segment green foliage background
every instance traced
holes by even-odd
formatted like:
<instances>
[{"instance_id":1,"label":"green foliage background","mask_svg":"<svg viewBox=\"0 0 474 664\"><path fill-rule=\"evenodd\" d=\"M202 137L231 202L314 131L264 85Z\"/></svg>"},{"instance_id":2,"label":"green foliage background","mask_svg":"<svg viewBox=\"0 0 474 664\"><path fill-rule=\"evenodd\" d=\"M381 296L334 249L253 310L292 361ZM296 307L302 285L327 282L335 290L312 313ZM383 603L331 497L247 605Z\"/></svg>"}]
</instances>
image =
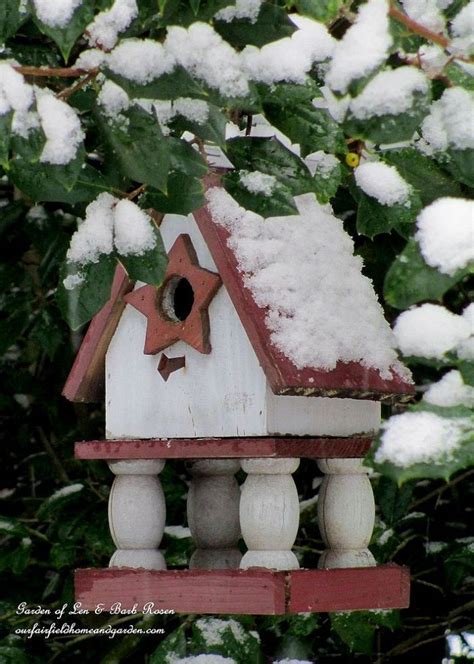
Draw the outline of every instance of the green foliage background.
<instances>
[{"instance_id":1,"label":"green foliage background","mask_svg":"<svg viewBox=\"0 0 474 664\"><path fill-rule=\"evenodd\" d=\"M412 236L415 212L440 196L470 196L469 155L447 154L432 160L411 147L391 150L382 155L413 186L415 199L409 217L400 219L400 210L386 209L356 188L345 158L347 151L359 152L364 141L377 143L411 136L427 108L421 104L418 115L361 125L350 119L342 126L310 101L320 94L318 72L304 85L255 86L247 100L224 100L182 71L172 81L164 78L136 91L130 81L115 79L131 96L169 98L185 94L210 101L210 122L199 130L178 120L166 139L139 108L129 110L130 134L106 123L95 103L98 90L96 80L70 94L67 101L77 109L87 133L85 148L68 167L47 166L37 161L44 135L23 144L2 127L0 186L0 287L1 422L0 565L0 664L39 662L164 662L171 651L181 655L206 652L198 616L127 618L125 624L165 627L167 638L126 636L112 640L94 636L22 639L13 630L51 619L16 615L19 601L54 608L73 602L72 577L73 568L106 566L113 549L107 526L107 499L112 477L104 463L79 463L73 459L73 441L103 436L103 407L68 403L59 396L83 331L71 331L61 315L57 287L69 241L86 206L100 191L129 192L145 184L140 206L187 214L203 202L200 180L207 167L199 155L179 142L183 130L201 132L200 139L222 145L237 169L260 170L278 177L278 191L271 203L249 195L230 174L225 187L243 205L266 216L294 212L293 195L313 190L321 202L330 201L352 237L391 321L403 309L422 301L438 301L459 314L469 301L466 272L449 278L426 265ZM434 475L421 468L413 477L400 477L387 467L373 477L378 513L371 549L379 562L393 561L411 566L413 587L410 609L400 612L377 612L268 618L236 617L248 633L244 644L237 643L230 627L224 630L222 645L211 650L244 664L286 657L315 661L406 662L440 662L446 651L445 633L472 630L474 561L472 532L473 510L473 475L468 454L461 463ZM31 11L21 13L18 0L4 0L0 9L0 35L7 46L1 57L15 57L22 65L64 67L85 47L80 35L95 13L111 2L87 0L67 30L55 30L41 24ZM302 162L274 139L241 138L225 143L223 132L227 117L244 126L253 112L261 112L307 154L317 149L336 154L340 163L328 179L313 178ZM125 35L162 38L165 25L209 19L225 2L210 0L198 2L141 0L139 16ZM214 22L223 37L239 49L247 43L261 45L292 33L283 2L265 3L257 24ZM170 525L184 524L188 477L182 463L168 464L162 476ZM298 0L296 10L329 24L335 37L343 33L357 2ZM296 548L303 566L314 567L323 548L316 525L315 504L310 502L303 511ZM472 384L472 368L453 357L438 365L411 358L418 386L435 380L441 368L457 366ZM302 501L313 497L320 475L314 462L303 462L295 477ZM165 536L163 544L169 565L185 566L192 549L190 540ZM71 321L77 329L99 308L108 293L81 293L81 318ZM453 61L443 75L471 90L472 81ZM82 625L124 624L124 617L77 617ZM416 48L421 38L398 27L398 45ZM51 500L54 490L75 483L83 483L81 491ZM51 76L45 80L53 91L70 90L71 81ZM110 282L114 264L100 263L102 283ZM447 81L434 79L431 93L438 99ZM163 267L149 278L158 283ZM459 10L463 3L456 1L449 11ZM168 155L167 161L156 162L156 155Z\"/></svg>"}]
</instances>

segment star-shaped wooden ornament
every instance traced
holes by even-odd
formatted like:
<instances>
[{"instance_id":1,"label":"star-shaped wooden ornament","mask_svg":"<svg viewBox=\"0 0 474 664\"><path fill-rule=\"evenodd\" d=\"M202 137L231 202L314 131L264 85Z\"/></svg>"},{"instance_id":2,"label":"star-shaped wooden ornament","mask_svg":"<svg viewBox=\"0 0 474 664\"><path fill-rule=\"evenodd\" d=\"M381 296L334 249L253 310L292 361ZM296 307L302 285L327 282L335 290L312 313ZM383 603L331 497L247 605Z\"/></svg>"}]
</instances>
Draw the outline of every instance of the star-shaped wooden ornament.
<instances>
[{"instance_id":1,"label":"star-shaped wooden ornament","mask_svg":"<svg viewBox=\"0 0 474 664\"><path fill-rule=\"evenodd\" d=\"M146 316L147 320L144 354L154 355L180 340L184 341L203 354L211 353L208 306L221 285L221 279L219 275L199 266L197 256L189 236L183 233L177 239L168 253L168 266L162 286L158 288L151 285L145 285L126 295L123 300Z\"/></svg>"}]
</instances>

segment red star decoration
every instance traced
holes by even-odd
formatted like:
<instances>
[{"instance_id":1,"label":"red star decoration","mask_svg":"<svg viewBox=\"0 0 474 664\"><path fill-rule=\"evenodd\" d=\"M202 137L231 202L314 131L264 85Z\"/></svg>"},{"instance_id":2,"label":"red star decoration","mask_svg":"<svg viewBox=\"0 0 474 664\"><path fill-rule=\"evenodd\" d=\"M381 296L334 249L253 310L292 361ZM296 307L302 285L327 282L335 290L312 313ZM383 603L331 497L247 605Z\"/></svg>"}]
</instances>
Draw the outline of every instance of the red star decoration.
<instances>
[{"instance_id":1,"label":"red star decoration","mask_svg":"<svg viewBox=\"0 0 474 664\"><path fill-rule=\"evenodd\" d=\"M178 237L168 254L168 265L162 286L158 288L151 285L146 285L126 295L123 300L146 316L147 320L144 354L154 355L180 340L184 341L204 355L211 352L208 306L221 285L220 276L199 266L197 256L189 236L184 234ZM194 298L191 310L184 320L180 320L172 314L173 303L165 301L168 296L173 297L172 285L177 283L179 279L186 279L192 287ZM169 315L165 312L168 307Z\"/></svg>"}]
</instances>

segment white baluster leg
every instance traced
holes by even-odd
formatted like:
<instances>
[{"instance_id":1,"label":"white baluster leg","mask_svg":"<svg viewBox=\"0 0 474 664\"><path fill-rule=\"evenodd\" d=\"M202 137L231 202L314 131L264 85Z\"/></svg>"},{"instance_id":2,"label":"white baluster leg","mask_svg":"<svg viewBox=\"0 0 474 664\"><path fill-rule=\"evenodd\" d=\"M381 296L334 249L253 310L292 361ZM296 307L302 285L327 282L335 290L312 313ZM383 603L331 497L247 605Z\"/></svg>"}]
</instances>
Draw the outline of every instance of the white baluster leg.
<instances>
[{"instance_id":1,"label":"white baluster leg","mask_svg":"<svg viewBox=\"0 0 474 664\"><path fill-rule=\"evenodd\" d=\"M188 492L187 507L188 522L196 548L191 558L189 566L192 569L215 569L238 568L242 556L237 546L240 535L239 510L240 488L234 475L240 468L240 461L229 459L201 460L187 464L193 478Z\"/></svg>"},{"instance_id":2,"label":"white baluster leg","mask_svg":"<svg viewBox=\"0 0 474 664\"><path fill-rule=\"evenodd\" d=\"M167 569L163 555L158 549L163 535L166 517L166 506L161 484L157 476L164 469L165 461L159 460L125 460L109 462L109 467L116 476L109 496L109 524L112 537L117 548L109 563L109 567L128 567L152 569Z\"/></svg>"},{"instance_id":3,"label":"white baluster leg","mask_svg":"<svg viewBox=\"0 0 474 664\"><path fill-rule=\"evenodd\" d=\"M291 550L297 535L299 523L299 501L296 487L291 474L299 467L299 459L248 459L241 462L242 468L248 475L242 489L240 509L240 520L243 537L248 548L240 564L240 568L259 567L281 570L298 569L299 565L297 558Z\"/></svg>"},{"instance_id":4,"label":"white baluster leg","mask_svg":"<svg viewBox=\"0 0 474 664\"><path fill-rule=\"evenodd\" d=\"M375 515L375 504L371 485L367 475L368 469L362 465L362 459L324 459L317 462L318 466L325 475L319 492L318 507L318 521L322 537L327 548L319 559L318 567L323 568L366 567L375 565L374 557L367 548L373 531Z\"/></svg>"}]
</instances>

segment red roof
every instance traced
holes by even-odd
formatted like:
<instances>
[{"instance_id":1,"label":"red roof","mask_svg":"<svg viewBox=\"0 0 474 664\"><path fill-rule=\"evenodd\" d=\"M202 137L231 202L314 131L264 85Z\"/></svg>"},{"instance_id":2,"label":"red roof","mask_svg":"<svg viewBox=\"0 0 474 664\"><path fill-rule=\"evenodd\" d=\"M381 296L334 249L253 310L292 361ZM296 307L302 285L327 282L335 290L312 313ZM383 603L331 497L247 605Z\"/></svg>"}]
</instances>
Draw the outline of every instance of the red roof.
<instances>
[{"instance_id":1,"label":"red roof","mask_svg":"<svg viewBox=\"0 0 474 664\"><path fill-rule=\"evenodd\" d=\"M299 369L272 344L269 331L265 322L266 310L255 303L251 292L244 284L243 274L239 270L237 261L231 249L227 246L228 232L224 227L214 222L207 207L203 207L193 214L215 262L220 275L249 338L273 392L280 395L320 396L383 400L395 398L406 399L414 392L413 385L395 373L390 380L382 378L376 369L369 369L356 362L345 363L339 362L334 370L327 371L310 368ZM116 274L110 300L91 322L63 391L64 396L72 401L97 401L103 397L105 365L105 354L125 306L122 297L134 287L122 268L118 268ZM219 175L213 174L206 178L206 187L219 185Z\"/></svg>"}]
</instances>

